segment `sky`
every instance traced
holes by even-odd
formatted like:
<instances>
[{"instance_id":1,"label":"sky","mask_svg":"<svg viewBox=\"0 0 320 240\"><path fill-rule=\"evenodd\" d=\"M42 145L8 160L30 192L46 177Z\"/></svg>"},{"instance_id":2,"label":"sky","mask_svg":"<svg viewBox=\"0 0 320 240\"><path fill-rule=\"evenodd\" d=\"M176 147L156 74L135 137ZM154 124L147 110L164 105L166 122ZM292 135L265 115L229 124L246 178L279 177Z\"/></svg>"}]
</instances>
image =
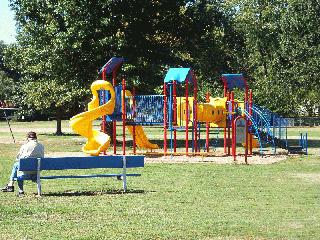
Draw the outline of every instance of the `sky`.
<instances>
[{"instance_id":1,"label":"sky","mask_svg":"<svg viewBox=\"0 0 320 240\"><path fill-rule=\"evenodd\" d=\"M10 43L14 43L15 41L15 37L16 33L15 26L14 14L10 9L9 4L9 0L0 0L0 42L1 40L8 44Z\"/></svg>"}]
</instances>

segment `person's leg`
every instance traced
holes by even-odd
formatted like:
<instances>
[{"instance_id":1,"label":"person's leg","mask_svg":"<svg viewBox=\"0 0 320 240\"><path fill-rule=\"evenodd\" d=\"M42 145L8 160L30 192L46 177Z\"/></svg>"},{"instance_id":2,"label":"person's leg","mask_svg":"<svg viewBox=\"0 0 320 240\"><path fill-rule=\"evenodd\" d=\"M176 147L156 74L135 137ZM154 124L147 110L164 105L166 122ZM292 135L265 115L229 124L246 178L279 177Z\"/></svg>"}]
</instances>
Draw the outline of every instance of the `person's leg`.
<instances>
[{"instance_id":1,"label":"person's leg","mask_svg":"<svg viewBox=\"0 0 320 240\"><path fill-rule=\"evenodd\" d=\"M13 187L14 178L18 177L17 176L17 174L19 167L19 162L15 162L12 168L12 171L9 179L9 183L4 187L0 190L3 192L14 192L14 185Z\"/></svg>"},{"instance_id":2,"label":"person's leg","mask_svg":"<svg viewBox=\"0 0 320 240\"><path fill-rule=\"evenodd\" d=\"M12 170L9 180L8 186L13 186L14 178L17 178L17 174L19 167L19 162L15 162L12 168Z\"/></svg>"},{"instance_id":3,"label":"person's leg","mask_svg":"<svg viewBox=\"0 0 320 240\"><path fill-rule=\"evenodd\" d=\"M23 186L23 180L17 180L19 190L18 191L19 194L23 193L22 194L24 193Z\"/></svg>"}]
</instances>

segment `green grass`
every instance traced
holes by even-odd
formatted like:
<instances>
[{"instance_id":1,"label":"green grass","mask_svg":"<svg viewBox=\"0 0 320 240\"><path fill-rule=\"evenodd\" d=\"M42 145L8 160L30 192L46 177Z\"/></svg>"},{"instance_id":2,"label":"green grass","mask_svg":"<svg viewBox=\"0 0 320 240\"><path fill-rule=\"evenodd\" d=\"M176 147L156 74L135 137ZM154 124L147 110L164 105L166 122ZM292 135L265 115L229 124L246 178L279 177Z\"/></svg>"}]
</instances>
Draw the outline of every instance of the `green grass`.
<instances>
[{"instance_id":1,"label":"green grass","mask_svg":"<svg viewBox=\"0 0 320 240\"><path fill-rule=\"evenodd\" d=\"M129 194L121 194L121 182L114 179L59 180L43 181L43 198L35 198L36 187L34 183L27 182L25 188L27 195L19 199L13 194L0 193L0 239L320 239L320 158L316 155L290 158L286 161L270 165L222 165L201 163L197 164L146 164L145 168L134 171L142 174L142 177L128 178ZM78 151L85 140L77 136L69 135L59 137L53 136L50 132L44 131L39 134L40 140L45 143L47 152ZM0 139L8 139L6 144L0 143L0 183L4 185L10 172L11 165L19 145L11 143L10 135L5 132L6 125L0 123ZM37 129L55 127L46 122L37 122ZM104 170L85 170L76 173L100 173ZM24 123L15 123L20 130L29 127ZM24 132L17 134L19 141L23 141ZM314 136L316 140L320 138L317 131ZM158 130L153 130L155 135L161 135Z\"/></svg>"}]
</instances>

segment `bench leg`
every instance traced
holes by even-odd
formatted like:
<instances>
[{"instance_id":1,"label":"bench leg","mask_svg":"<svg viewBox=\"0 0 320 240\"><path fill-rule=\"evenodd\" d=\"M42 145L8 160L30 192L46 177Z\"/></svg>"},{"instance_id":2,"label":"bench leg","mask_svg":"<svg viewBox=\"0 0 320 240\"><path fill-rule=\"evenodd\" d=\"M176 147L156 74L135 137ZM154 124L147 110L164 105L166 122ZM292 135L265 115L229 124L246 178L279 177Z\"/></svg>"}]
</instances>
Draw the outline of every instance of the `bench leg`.
<instances>
[{"instance_id":1,"label":"bench leg","mask_svg":"<svg viewBox=\"0 0 320 240\"><path fill-rule=\"evenodd\" d=\"M37 190L38 196L41 196L41 184L40 175L41 165L40 167L41 163L41 159L39 157L38 159L37 174Z\"/></svg>"},{"instance_id":2,"label":"bench leg","mask_svg":"<svg viewBox=\"0 0 320 240\"><path fill-rule=\"evenodd\" d=\"M126 158L127 157L123 156L123 191L125 192L127 191L126 176L127 178L126 173Z\"/></svg>"},{"instance_id":3,"label":"bench leg","mask_svg":"<svg viewBox=\"0 0 320 240\"><path fill-rule=\"evenodd\" d=\"M41 184L40 179L38 180L37 178L37 190L38 196L41 196Z\"/></svg>"}]
</instances>

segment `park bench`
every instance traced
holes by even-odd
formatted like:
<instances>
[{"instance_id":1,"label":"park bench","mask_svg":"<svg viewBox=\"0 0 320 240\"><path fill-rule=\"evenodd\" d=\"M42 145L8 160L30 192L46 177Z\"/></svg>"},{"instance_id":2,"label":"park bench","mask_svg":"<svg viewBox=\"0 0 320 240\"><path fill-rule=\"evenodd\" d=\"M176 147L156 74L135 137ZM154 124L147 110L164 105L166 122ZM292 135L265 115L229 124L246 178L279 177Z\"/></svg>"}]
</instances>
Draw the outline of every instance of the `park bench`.
<instances>
[{"instance_id":1,"label":"park bench","mask_svg":"<svg viewBox=\"0 0 320 240\"><path fill-rule=\"evenodd\" d=\"M73 157L62 157L28 158L20 159L20 164L19 171L32 171L36 172L36 179L32 179L28 178L28 174L22 175L17 177L17 180L35 180L37 183L37 190L39 197L41 194L41 179L52 179L75 178L89 178L112 177L122 178L123 184L123 191L126 192L127 188L127 176L141 176L141 174L128 174L126 169L131 168L144 167L144 156L133 155L116 155L114 156L95 156ZM97 168L113 168L122 169L122 173L114 174L102 174L80 175L64 175L42 176L41 173L42 170L62 170L85 169L95 169Z\"/></svg>"}]
</instances>

